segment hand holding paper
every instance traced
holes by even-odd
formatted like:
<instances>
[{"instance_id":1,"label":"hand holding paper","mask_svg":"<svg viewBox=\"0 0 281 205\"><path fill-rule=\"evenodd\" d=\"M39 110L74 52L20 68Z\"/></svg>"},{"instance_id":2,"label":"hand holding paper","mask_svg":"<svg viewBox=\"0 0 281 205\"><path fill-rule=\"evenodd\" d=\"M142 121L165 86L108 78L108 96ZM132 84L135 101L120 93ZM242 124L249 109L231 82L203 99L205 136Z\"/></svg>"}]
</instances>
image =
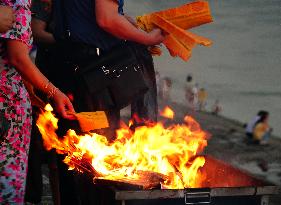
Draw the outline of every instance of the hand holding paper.
<instances>
[{"instance_id":1,"label":"hand holding paper","mask_svg":"<svg viewBox=\"0 0 281 205\"><path fill-rule=\"evenodd\" d=\"M207 1L197 1L195 2L186 4L179 7L170 9L141 16L137 17L137 23L140 28L147 32L151 31L153 28L158 27L164 32L168 34L165 40L164 39L164 44L170 52L171 56L175 57L177 56L181 58L186 61L191 57L192 48L198 44L206 46L210 46L212 43L209 39L197 35L185 30L199 26L208 23L212 22L212 17L210 13L209 5ZM161 55L161 51L156 51L155 48L151 54Z\"/></svg>"}]
</instances>

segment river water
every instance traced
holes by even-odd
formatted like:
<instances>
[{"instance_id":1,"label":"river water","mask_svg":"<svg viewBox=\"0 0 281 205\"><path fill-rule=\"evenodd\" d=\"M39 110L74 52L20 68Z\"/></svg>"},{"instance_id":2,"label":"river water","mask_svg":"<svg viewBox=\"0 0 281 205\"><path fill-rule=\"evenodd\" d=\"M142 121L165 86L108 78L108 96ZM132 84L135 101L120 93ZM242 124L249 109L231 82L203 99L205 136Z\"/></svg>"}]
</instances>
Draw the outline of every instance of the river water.
<instances>
[{"instance_id":1,"label":"river water","mask_svg":"<svg viewBox=\"0 0 281 205\"><path fill-rule=\"evenodd\" d=\"M209 95L208 100L208 107L209 109L216 99L219 99L223 107L222 115L244 122L248 121L261 109L270 111L270 123L274 130L274 134L281 137L281 24L281 0L211 0L209 1L214 19L214 22L192 30L195 33L212 39L214 43L212 47L208 48L200 46L194 49L192 58L188 62L184 62L180 59L175 59L169 56L165 48L162 57L154 57L156 69L160 72L162 77L167 76L171 77L173 81L173 88L171 94L174 101L180 102L184 102L184 85L187 74L191 73L199 86L207 89ZM191 2L187 0L126 0L126 12L134 16Z\"/></svg>"}]
</instances>

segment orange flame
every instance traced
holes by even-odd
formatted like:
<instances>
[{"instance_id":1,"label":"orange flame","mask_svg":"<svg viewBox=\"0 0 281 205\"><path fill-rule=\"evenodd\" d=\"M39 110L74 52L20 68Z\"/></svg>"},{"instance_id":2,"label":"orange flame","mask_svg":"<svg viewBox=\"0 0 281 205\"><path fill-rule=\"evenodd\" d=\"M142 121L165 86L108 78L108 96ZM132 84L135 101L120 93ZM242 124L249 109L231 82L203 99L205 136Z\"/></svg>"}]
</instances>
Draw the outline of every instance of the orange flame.
<instances>
[{"instance_id":1,"label":"orange flame","mask_svg":"<svg viewBox=\"0 0 281 205\"><path fill-rule=\"evenodd\" d=\"M66 154L65 163L68 164L70 169L75 169L79 171L86 171L81 168L86 161L89 166L86 168L92 171L95 177L112 180L138 180L146 176L140 172L158 173L166 177L162 184L162 188L175 189L181 189L191 187L199 187L203 179L200 175L200 168L204 166L205 158L197 156L207 144L206 133L202 131L199 125L192 117L185 117L185 124L179 125L175 125L165 128L163 124L158 123L150 127L137 127L133 134L129 128L123 128L117 131L117 136L116 141L109 143L106 137L94 133L78 136L73 130L69 130L63 139L58 138L55 132L58 128L57 123L58 121L52 113L52 108L48 105L46 111L39 115L37 125L42 135L46 149L49 150L55 148L59 154Z\"/></svg>"},{"instance_id":2,"label":"orange flame","mask_svg":"<svg viewBox=\"0 0 281 205\"><path fill-rule=\"evenodd\" d=\"M169 107L168 106L166 107L165 108L160 114L161 116L169 119L174 119L175 114L173 110Z\"/></svg>"}]
</instances>

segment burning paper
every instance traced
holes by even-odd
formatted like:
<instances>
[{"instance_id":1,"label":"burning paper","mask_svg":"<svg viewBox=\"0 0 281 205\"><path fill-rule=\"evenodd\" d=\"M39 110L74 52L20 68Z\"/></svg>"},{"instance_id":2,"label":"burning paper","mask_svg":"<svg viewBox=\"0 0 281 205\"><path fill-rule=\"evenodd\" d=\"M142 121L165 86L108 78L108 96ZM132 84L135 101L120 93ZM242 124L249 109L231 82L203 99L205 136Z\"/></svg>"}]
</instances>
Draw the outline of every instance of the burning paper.
<instances>
[{"instance_id":1,"label":"burning paper","mask_svg":"<svg viewBox=\"0 0 281 205\"><path fill-rule=\"evenodd\" d=\"M207 146L206 133L202 131L199 124L192 118L187 116L184 120L184 124L166 127L160 122L148 127L138 127L133 133L127 126L117 131L117 137L115 141L110 143L105 137L94 133L87 134L82 136L77 135L74 130L69 130L63 138L59 138L55 132L58 128L58 121L52 113L52 108L48 105L45 112L41 113L37 122L37 125L42 135L46 149L49 150L54 148L60 154L66 154L65 162L70 168L78 171L91 173L94 178L119 181L148 182L155 179L155 176L162 178L160 181L163 188L172 189L181 189L191 187L199 187L203 179L200 173L200 168L204 166L205 158L197 155ZM168 113L173 113L167 108ZM148 185L143 187L150 188Z\"/></svg>"},{"instance_id":2,"label":"burning paper","mask_svg":"<svg viewBox=\"0 0 281 205\"><path fill-rule=\"evenodd\" d=\"M177 56L181 58L186 61L191 57L191 53L193 48L198 44L206 46L210 46L212 43L209 39L202 37L192 33L185 30L200 26L200 25L212 22L212 17L210 12L209 3L206 1L194 1L196 2L189 3L176 8L174 8L137 17L137 23L140 28L147 32L149 32L156 27L161 29L167 35L163 43L169 51L171 56L175 57ZM151 49L152 54L157 55L161 55L161 51L159 47Z\"/></svg>"}]
</instances>

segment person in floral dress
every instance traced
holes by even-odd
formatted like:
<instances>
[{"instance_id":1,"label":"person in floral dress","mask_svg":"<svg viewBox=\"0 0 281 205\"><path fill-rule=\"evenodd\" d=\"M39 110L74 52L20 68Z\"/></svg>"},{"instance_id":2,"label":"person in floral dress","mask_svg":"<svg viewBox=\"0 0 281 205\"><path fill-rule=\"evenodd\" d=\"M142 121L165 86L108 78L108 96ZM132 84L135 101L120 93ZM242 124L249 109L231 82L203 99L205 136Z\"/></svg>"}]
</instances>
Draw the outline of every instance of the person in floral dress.
<instances>
[{"instance_id":1,"label":"person in floral dress","mask_svg":"<svg viewBox=\"0 0 281 205\"><path fill-rule=\"evenodd\" d=\"M22 81L22 77L36 88L46 94L54 103L57 112L63 117L67 119L73 119L73 116L67 114L67 110L74 112L72 105L67 96L54 86L38 69L32 62L28 54L32 42L30 25L31 15L30 8L31 0L0 0L0 6L8 6L12 8L16 17L16 21L11 29L4 33L0 33L0 120L1 118L0 130L7 130L0 133L0 204L23 204L25 188L29 147L31 126L31 105L28 93Z\"/></svg>"}]
</instances>

